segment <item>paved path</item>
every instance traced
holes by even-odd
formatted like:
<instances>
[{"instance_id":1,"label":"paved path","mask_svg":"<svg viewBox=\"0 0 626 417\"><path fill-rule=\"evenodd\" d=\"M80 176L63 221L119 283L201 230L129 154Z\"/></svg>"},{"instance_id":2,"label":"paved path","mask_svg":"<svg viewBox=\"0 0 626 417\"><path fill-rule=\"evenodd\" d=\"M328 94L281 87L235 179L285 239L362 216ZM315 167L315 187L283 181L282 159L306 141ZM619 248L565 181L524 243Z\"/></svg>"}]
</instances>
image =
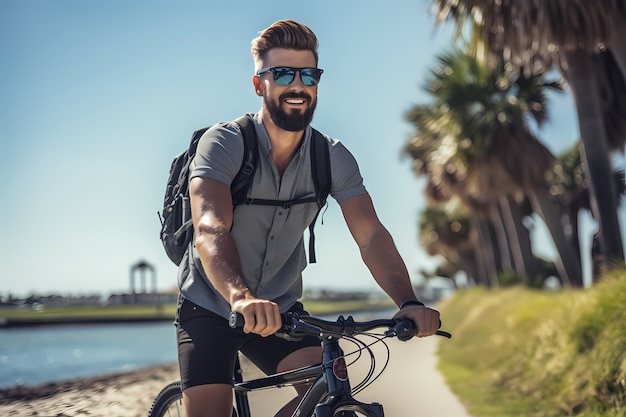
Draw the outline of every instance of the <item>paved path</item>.
<instances>
[{"instance_id":1,"label":"paved path","mask_svg":"<svg viewBox=\"0 0 626 417\"><path fill-rule=\"evenodd\" d=\"M415 339L405 343L394 340L388 342L391 353L390 363L382 376L356 397L361 402L378 402L384 405L385 416L394 417L471 417L460 402L452 393L436 368L437 359L436 350L438 343L453 343L454 339L450 340L434 337ZM278 408L278 404L285 404L293 395L291 389L280 389L250 394L251 408L257 417L272 417ZM362 357L359 362L350 368L351 383L353 387L360 381L360 377L369 369L369 359ZM377 361L377 370L383 365L385 356L381 356ZM346 353L350 352L350 345L343 345ZM374 352L384 352L379 347Z\"/></svg>"}]
</instances>

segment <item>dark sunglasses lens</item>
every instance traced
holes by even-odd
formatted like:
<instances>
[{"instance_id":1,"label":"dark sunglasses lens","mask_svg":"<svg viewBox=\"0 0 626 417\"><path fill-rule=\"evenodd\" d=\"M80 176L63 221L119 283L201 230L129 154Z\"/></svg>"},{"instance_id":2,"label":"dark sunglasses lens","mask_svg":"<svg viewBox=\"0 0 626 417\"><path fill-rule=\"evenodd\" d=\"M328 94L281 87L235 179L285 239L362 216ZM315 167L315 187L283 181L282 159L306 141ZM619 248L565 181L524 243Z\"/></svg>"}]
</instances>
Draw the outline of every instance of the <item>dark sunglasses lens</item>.
<instances>
[{"instance_id":1,"label":"dark sunglasses lens","mask_svg":"<svg viewBox=\"0 0 626 417\"><path fill-rule=\"evenodd\" d=\"M280 86L286 86L292 83L294 79L296 70L288 67L277 67L273 69L274 79L275 83Z\"/></svg>"},{"instance_id":2,"label":"dark sunglasses lens","mask_svg":"<svg viewBox=\"0 0 626 417\"><path fill-rule=\"evenodd\" d=\"M321 73L318 69L312 68L305 68L300 71L302 83L306 86L314 86L318 84L321 77Z\"/></svg>"}]
</instances>

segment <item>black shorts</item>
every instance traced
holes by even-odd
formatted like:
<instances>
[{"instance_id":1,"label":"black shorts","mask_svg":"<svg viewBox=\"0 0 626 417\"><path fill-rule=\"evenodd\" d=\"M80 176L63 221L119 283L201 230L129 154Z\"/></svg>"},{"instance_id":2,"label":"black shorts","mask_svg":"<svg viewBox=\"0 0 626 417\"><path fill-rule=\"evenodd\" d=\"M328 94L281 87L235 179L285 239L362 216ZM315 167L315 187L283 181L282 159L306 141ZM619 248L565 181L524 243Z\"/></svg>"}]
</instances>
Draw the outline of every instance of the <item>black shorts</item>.
<instances>
[{"instance_id":1,"label":"black shorts","mask_svg":"<svg viewBox=\"0 0 626 417\"><path fill-rule=\"evenodd\" d=\"M309 335L299 342L290 342L275 336L264 337L254 334L245 334L242 329L232 329L224 318L185 299L178 306L176 325L177 331L178 353L178 359L183 390L189 387L206 384L233 384L233 374L238 351L240 351L258 367L267 374L275 373L279 362L288 355L302 348L321 345L318 338ZM303 311L301 303L296 303L292 309Z\"/></svg>"}]
</instances>

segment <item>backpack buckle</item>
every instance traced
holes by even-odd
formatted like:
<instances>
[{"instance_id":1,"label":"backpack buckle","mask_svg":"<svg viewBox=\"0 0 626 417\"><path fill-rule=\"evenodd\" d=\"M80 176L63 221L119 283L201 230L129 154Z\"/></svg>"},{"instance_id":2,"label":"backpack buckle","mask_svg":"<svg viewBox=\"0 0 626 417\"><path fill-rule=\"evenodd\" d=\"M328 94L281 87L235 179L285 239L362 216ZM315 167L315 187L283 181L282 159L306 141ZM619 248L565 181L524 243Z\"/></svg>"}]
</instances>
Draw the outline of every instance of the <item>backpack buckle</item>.
<instances>
[{"instance_id":1,"label":"backpack buckle","mask_svg":"<svg viewBox=\"0 0 626 417\"><path fill-rule=\"evenodd\" d=\"M245 175L247 176L251 175L254 169L254 165L253 164L249 162L245 162L241 172Z\"/></svg>"},{"instance_id":2,"label":"backpack buckle","mask_svg":"<svg viewBox=\"0 0 626 417\"><path fill-rule=\"evenodd\" d=\"M283 203L282 208L287 210L290 209L293 204L293 202L291 201L287 201Z\"/></svg>"}]
</instances>

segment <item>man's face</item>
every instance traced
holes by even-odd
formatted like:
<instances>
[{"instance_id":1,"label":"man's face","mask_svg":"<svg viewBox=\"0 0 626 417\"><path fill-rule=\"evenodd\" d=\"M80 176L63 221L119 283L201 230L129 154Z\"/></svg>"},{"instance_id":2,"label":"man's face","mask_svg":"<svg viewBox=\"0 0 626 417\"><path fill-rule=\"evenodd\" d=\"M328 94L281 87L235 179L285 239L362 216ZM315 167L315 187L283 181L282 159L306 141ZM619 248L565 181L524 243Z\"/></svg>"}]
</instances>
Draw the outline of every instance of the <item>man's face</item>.
<instances>
[{"instance_id":1,"label":"man's face","mask_svg":"<svg viewBox=\"0 0 626 417\"><path fill-rule=\"evenodd\" d=\"M281 86L276 84L273 73L269 71L255 77L254 83L258 94L262 95L265 108L274 124L280 128L289 131L300 131L305 129L312 120L317 101L317 86L307 86L303 84L300 72L296 72L293 82L286 86ZM316 63L313 53L309 51L302 51L287 49L275 48L267 52L262 68L278 67L309 68L316 68Z\"/></svg>"}]
</instances>

